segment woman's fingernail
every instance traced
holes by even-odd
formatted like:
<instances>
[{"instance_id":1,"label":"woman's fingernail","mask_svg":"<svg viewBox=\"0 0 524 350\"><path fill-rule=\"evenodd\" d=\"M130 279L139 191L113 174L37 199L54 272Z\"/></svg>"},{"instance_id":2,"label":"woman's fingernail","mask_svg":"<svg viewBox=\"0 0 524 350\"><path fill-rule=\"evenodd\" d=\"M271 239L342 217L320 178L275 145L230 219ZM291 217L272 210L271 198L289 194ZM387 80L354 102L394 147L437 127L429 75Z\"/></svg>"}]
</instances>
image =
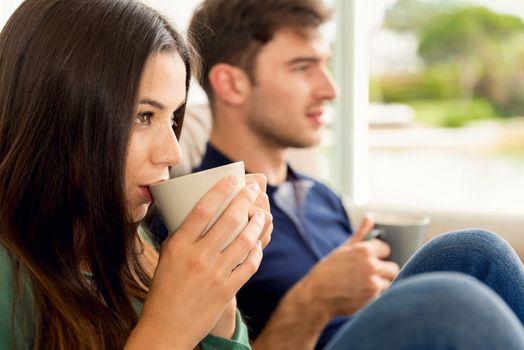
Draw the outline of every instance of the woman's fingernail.
<instances>
[{"instance_id":1,"label":"woman's fingernail","mask_svg":"<svg viewBox=\"0 0 524 350\"><path fill-rule=\"evenodd\" d=\"M262 212L258 212L254 215L256 216L256 220L261 224L263 224L265 221L265 214Z\"/></svg>"},{"instance_id":2,"label":"woman's fingernail","mask_svg":"<svg viewBox=\"0 0 524 350\"><path fill-rule=\"evenodd\" d=\"M252 183L251 183L247 185L249 189L255 193L256 194L258 194L260 192L260 188L258 184L259 183L254 182Z\"/></svg>"},{"instance_id":3,"label":"woman's fingernail","mask_svg":"<svg viewBox=\"0 0 524 350\"><path fill-rule=\"evenodd\" d=\"M227 177L227 181L228 181L230 185L235 186L238 184L238 179L235 175L231 175Z\"/></svg>"}]
</instances>

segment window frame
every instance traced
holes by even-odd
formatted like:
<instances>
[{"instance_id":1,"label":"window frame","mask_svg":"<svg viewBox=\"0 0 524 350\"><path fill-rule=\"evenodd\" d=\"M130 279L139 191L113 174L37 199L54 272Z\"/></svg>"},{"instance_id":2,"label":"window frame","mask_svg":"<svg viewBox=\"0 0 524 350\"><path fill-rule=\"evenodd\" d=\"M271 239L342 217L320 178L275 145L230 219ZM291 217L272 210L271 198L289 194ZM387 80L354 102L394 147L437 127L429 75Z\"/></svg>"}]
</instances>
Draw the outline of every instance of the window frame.
<instances>
[{"instance_id":1,"label":"window frame","mask_svg":"<svg viewBox=\"0 0 524 350\"><path fill-rule=\"evenodd\" d=\"M356 204L361 205L367 204L369 193L368 173L369 165L369 133L368 129L369 91L369 7L363 1L353 0L334 0L334 7L336 33L334 43L333 69L335 78L339 86L339 94L334 104L335 108L336 118L334 125L335 137L332 167L333 183L344 197Z\"/></svg>"}]
</instances>

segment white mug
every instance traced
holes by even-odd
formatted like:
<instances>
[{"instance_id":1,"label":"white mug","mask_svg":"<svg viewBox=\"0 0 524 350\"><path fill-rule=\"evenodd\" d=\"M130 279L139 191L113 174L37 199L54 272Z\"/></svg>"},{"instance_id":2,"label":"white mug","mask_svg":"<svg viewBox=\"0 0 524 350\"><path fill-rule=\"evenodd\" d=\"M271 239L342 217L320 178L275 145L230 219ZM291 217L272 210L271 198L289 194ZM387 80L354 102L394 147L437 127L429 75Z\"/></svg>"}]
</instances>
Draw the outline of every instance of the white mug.
<instances>
[{"instance_id":1,"label":"white mug","mask_svg":"<svg viewBox=\"0 0 524 350\"><path fill-rule=\"evenodd\" d=\"M213 215L203 233L204 235L227 207L231 201L240 191L245 185L245 172L244 163L242 161L186 175L151 185L149 187L155 202L158 207L170 234L175 232L180 226L198 202L217 182L226 177L232 175L236 176L238 180L238 184L232 194L226 199L218 210ZM248 218L246 215L245 223L238 231L233 233L229 240L225 243L225 247L240 233L248 222Z\"/></svg>"}]
</instances>

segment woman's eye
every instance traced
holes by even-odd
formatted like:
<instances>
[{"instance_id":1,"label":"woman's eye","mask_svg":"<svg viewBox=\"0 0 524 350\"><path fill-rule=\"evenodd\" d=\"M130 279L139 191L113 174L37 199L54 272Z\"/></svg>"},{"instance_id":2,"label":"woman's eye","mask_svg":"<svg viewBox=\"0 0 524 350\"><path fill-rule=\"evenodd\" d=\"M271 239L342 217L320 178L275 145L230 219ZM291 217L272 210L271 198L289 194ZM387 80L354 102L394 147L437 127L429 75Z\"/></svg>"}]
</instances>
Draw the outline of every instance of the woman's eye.
<instances>
[{"instance_id":1,"label":"woman's eye","mask_svg":"<svg viewBox=\"0 0 524 350\"><path fill-rule=\"evenodd\" d=\"M142 113L138 113L135 120L135 123L142 126L151 126L152 122L153 113L151 112L140 112Z\"/></svg>"}]
</instances>

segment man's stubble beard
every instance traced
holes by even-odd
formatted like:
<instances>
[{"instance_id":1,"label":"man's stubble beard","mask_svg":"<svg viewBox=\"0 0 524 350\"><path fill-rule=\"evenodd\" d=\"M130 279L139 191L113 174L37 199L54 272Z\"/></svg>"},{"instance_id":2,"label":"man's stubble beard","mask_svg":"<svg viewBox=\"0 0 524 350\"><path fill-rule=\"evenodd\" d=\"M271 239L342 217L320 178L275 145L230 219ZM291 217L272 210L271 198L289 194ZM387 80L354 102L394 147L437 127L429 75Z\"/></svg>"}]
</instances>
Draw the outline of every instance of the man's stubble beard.
<instances>
[{"instance_id":1,"label":"man's stubble beard","mask_svg":"<svg viewBox=\"0 0 524 350\"><path fill-rule=\"evenodd\" d=\"M313 139L304 137L304 135L298 135L296 130L291 126L284 123L275 122L270 119L260 115L256 112L252 110L248 116L248 127L251 131L255 135L270 148L278 148L282 149L293 148L308 148L317 145L320 141L320 136L318 135Z\"/></svg>"}]
</instances>

